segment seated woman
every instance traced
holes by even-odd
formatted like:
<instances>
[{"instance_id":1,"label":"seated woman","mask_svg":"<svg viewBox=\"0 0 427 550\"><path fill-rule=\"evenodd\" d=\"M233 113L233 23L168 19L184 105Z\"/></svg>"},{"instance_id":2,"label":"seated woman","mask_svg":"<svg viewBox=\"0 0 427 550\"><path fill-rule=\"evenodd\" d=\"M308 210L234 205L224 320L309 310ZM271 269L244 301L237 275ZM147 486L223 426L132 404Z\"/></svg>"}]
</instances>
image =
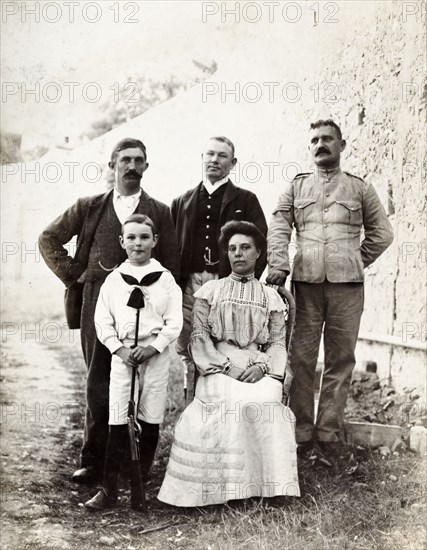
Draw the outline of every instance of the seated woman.
<instances>
[{"instance_id":1,"label":"seated woman","mask_svg":"<svg viewBox=\"0 0 427 550\"><path fill-rule=\"evenodd\" d=\"M254 279L255 262L266 244L264 238L253 223L233 221L223 225L219 244L228 251L232 272L227 278L208 282L196 292L193 313L193 329L190 345L191 355L200 374L196 385L195 398L182 414L176 426L167 472L158 497L161 501L177 506L199 506L224 503L230 500L252 497L270 497L282 495L299 495L293 413L282 404L282 383L286 364L284 303L276 291Z\"/></svg>"}]
</instances>

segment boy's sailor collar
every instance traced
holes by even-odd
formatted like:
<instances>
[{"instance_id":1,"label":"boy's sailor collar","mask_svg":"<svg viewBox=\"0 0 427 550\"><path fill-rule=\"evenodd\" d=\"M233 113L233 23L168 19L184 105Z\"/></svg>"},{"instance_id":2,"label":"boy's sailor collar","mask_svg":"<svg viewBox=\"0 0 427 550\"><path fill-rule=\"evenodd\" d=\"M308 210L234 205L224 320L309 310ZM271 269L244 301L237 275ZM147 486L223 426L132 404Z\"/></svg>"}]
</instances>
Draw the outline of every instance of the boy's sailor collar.
<instances>
[{"instance_id":1,"label":"boy's sailor collar","mask_svg":"<svg viewBox=\"0 0 427 550\"><path fill-rule=\"evenodd\" d=\"M147 274L154 271L169 271L164 267L154 258L150 258L150 260L148 264L141 266L132 266L129 259L125 260L118 268L119 273L129 274L133 276L137 273L138 275L142 273L143 274Z\"/></svg>"}]
</instances>

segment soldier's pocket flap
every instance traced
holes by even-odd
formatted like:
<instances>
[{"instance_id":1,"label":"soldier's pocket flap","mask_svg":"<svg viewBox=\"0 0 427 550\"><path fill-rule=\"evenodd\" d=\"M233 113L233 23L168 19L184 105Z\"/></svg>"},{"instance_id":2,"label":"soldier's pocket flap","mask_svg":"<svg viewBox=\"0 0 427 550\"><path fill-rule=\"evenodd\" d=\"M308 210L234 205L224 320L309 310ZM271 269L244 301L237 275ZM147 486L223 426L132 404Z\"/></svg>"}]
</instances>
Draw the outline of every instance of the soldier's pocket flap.
<instances>
[{"instance_id":1,"label":"soldier's pocket flap","mask_svg":"<svg viewBox=\"0 0 427 550\"><path fill-rule=\"evenodd\" d=\"M308 206L315 203L317 199L315 198L302 198L298 199L295 199L294 202L294 207L300 209L306 208Z\"/></svg>"},{"instance_id":2,"label":"soldier's pocket flap","mask_svg":"<svg viewBox=\"0 0 427 550\"><path fill-rule=\"evenodd\" d=\"M336 200L336 203L341 205L345 207L349 210L351 211L355 211L360 210L362 206L360 202L356 201L342 200Z\"/></svg>"}]
</instances>

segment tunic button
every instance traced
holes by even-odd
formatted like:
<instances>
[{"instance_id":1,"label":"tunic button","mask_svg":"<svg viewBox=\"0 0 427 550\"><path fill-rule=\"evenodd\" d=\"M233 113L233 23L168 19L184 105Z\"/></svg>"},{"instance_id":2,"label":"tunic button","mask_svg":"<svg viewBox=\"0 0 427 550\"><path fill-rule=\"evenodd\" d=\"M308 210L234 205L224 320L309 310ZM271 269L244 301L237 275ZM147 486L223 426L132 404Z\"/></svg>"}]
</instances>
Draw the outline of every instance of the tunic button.
<instances>
[{"instance_id":1,"label":"tunic button","mask_svg":"<svg viewBox=\"0 0 427 550\"><path fill-rule=\"evenodd\" d=\"M327 209L326 207L325 212L328 212L328 208Z\"/></svg>"},{"instance_id":2,"label":"tunic button","mask_svg":"<svg viewBox=\"0 0 427 550\"><path fill-rule=\"evenodd\" d=\"M206 236L206 239L209 239L209 236Z\"/></svg>"},{"instance_id":3,"label":"tunic button","mask_svg":"<svg viewBox=\"0 0 427 550\"><path fill-rule=\"evenodd\" d=\"M206 227L208 230L210 226L208 225L206 225Z\"/></svg>"},{"instance_id":4,"label":"tunic button","mask_svg":"<svg viewBox=\"0 0 427 550\"><path fill-rule=\"evenodd\" d=\"M207 214L206 219L210 219L210 216L208 215Z\"/></svg>"},{"instance_id":5,"label":"tunic button","mask_svg":"<svg viewBox=\"0 0 427 550\"><path fill-rule=\"evenodd\" d=\"M207 205L207 208L210 209L211 207L211 205Z\"/></svg>"},{"instance_id":6,"label":"tunic button","mask_svg":"<svg viewBox=\"0 0 427 550\"><path fill-rule=\"evenodd\" d=\"M327 224L324 224L325 229L327 226Z\"/></svg>"},{"instance_id":7,"label":"tunic button","mask_svg":"<svg viewBox=\"0 0 427 550\"><path fill-rule=\"evenodd\" d=\"M327 192L325 196L328 197L331 195L328 193Z\"/></svg>"},{"instance_id":8,"label":"tunic button","mask_svg":"<svg viewBox=\"0 0 427 550\"><path fill-rule=\"evenodd\" d=\"M205 250L209 250L209 247L205 247Z\"/></svg>"}]
</instances>

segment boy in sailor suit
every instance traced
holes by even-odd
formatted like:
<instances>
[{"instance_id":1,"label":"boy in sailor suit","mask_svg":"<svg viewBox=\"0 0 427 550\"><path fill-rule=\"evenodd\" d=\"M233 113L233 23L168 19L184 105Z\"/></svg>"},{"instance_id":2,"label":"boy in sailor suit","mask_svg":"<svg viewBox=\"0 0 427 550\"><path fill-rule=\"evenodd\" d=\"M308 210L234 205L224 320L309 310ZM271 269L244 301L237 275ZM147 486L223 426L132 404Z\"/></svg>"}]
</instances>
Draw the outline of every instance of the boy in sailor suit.
<instances>
[{"instance_id":1,"label":"boy in sailor suit","mask_svg":"<svg viewBox=\"0 0 427 550\"><path fill-rule=\"evenodd\" d=\"M140 440L141 469L145 480L154 457L159 435L159 425L163 420L166 403L170 360L168 346L179 336L182 326L182 293L172 274L156 260L150 257L158 239L152 220L147 215L133 214L123 223L120 241L129 258L108 276L101 288L95 312L95 322L98 339L108 348L112 355L109 395L109 434L106 452L102 489L84 505L90 509L101 510L115 505L117 498L117 477L129 447L126 418L131 385L132 368L138 368L138 381L136 391L140 393L137 415L141 427ZM133 291L138 293L142 291L144 304L140 310L138 334L138 345L134 348L136 309L127 304Z\"/></svg>"}]
</instances>

